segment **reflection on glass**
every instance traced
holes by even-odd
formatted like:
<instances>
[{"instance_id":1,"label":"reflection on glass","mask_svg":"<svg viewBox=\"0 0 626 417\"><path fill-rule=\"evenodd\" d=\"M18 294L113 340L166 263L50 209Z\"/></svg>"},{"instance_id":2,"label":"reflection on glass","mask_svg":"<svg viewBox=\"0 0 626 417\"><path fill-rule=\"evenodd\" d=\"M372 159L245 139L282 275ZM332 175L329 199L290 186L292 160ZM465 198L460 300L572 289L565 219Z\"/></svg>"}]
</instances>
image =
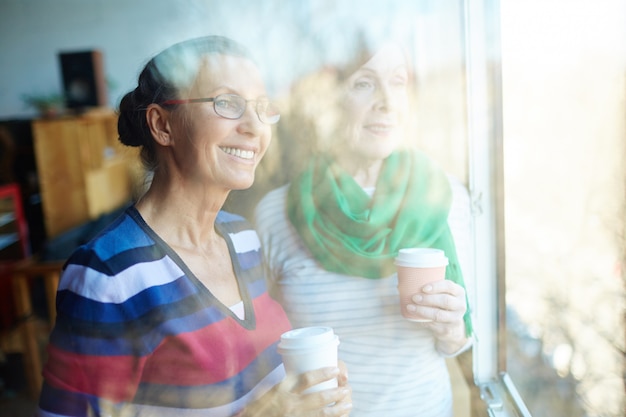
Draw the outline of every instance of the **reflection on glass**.
<instances>
[{"instance_id":1,"label":"reflection on glass","mask_svg":"<svg viewBox=\"0 0 626 417\"><path fill-rule=\"evenodd\" d=\"M340 339L339 357L344 360L350 371L355 415L368 416L399 415L452 416L452 393L445 355L454 356L466 345L466 330L471 333L470 319L464 320L466 302L462 276L473 282L471 270L459 271L469 265L469 199L460 181L448 178L440 165L462 179L466 178L464 162L466 145L463 40L461 3L424 7L425 3L397 2L356 8L345 3L327 4L323 10L312 10L300 30L289 34L300 41L287 64L293 70L281 106L282 117L275 140L282 164L276 166L270 185L258 180L254 187L262 195L274 189L255 210L256 227L263 243L273 294L280 300L295 327L327 325L333 327ZM446 271L450 280L433 285L433 304L440 309L439 320L420 326L401 317L392 255L401 245L445 248L450 263ZM437 161L433 163L421 154L398 152L407 147L423 149ZM449 230L465 238L454 251ZM448 196L453 196L453 207L448 218ZM275 188L289 181L290 188ZM463 379L455 381L463 387Z\"/></svg>"},{"instance_id":2,"label":"reflection on glass","mask_svg":"<svg viewBox=\"0 0 626 417\"><path fill-rule=\"evenodd\" d=\"M502 3L505 161L508 359L507 368L534 416L623 416L624 404L623 358L624 346L624 165L625 108L624 93L626 12L624 2L564 2L533 0ZM412 92L416 107L413 117L415 144L439 161L445 170L467 183L466 59L463 9L465 1L406 0L377 2L320 0L189 1L185 8L169 0L154 0L149 8L155 21L141 29L153 50L188 37L213 33L227 35L251 47L266 72L270 96L287 111L293 82L322 64L314 50L303 48L313 33L325 32L342 46L352 20L364 19L375 30L383 30L390 20L413 23L412 43L417 88ZM303 164L302 143L290 143L281 119L271 149L257 173L257 184L247 193L232 193L229 209L251 216L250 209L267 190L283 183ZM129 54L141 46L136 22L147 10L104 4L95 9L72 1L73 16L87 16L89 24L106 23L106 34L113 25L120 37L133 38ZM66 33L52 23L53 8L42 0L35 2L42 13L37 19L15 19L25 25L32 24L30 34L47 30ZM109 62L117 84L134 77L137 54L119 59L112 47ZM345 59L345 52L339 48L328 52L337 60ZM85 38L98 43L97 36L86 31ZM312 94L322 90L310 84ZM156 16L167 16L157 23Z\"/></svg>"},{"instance_id":3,"label":"reflection on glass","mask_svg":"<svg viewBox=\"0 0 626 417\"><path fill-rule=\"evenodd\" d=\"M278 125L273 145L274 152L269 152L258 173L254 189L246 193L235 193L231 201L254 201L271 186L287 182L295 171L301 167L308 143L295 143L287 137L285 130L291 129L287 114L290 108L305 108L309 111L318 111L321 120L328 111L312 108L319 102L331 107L331 102L318 99L330 81L318 70L347 61L358 48L357 44L359 26L367 27L366 42L383 34L394 37L399 34L410 40L415 87L411 92L414 108L410 121L413 131L410 141L438 161L446 171L467 183L467 140L465 63L463 9L463 1L444 2L417 2L406 0L378 3L316 1L290 2L275 0L257 4L255 13L233 16L233 7L224 5L220 7L221 18L215 23L220 30L250 46L257 54L258 59L265 62L261 67L270 69L266 74L271 95L281 107L281 111L285 116ZM305 94L300 102L296 102L295 92ZM256 15L254 23L247 21Z\"/></svg>"}]
</instances>

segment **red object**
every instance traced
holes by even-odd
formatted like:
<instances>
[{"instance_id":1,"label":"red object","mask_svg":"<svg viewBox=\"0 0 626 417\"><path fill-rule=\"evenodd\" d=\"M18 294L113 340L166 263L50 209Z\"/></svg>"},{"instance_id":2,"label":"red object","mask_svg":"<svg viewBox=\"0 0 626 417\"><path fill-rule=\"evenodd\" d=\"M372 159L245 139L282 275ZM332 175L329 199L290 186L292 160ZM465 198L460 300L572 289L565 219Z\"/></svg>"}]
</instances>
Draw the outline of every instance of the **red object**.
<instances>
[{"instance_id":1,"label":"red object","mask_svg":"<svg viewBox=\"0 0 626 417\"><path fill-rule=\"evenodd\" d=\"M28 228L23 209L22 199L19 186L14 183L0 186L0 200L11 199L12 211L19 244L19 254L16 256L11 256L0 261L0 329L6 329L10 328L15 324L16 320L15 308L13 296L12 273L16 262L30 255L28 235Z\"/></svg>"},{"instance_id":2,"label":"red object","mask_svg":"<svg viewBox=\"0 0 626 417\"><path fill-rule=\"evenodd\" d=\"M0 187L0 200L8 198L12 199L13 211L15 218L16 225L22 253L21 258L23 259L29 255L28 226L24 214L22 199L19 186L15 183L11 183Z\"/></svg>"}]
</instances>

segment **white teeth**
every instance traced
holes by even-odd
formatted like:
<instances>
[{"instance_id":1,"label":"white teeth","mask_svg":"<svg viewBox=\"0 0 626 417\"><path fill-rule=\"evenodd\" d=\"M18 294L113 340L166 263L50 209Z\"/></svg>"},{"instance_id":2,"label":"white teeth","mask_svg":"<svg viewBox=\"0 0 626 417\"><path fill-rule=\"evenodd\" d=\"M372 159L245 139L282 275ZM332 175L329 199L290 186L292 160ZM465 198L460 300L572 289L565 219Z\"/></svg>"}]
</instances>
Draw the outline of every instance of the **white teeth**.
<instances>
[{"instance_id":1,"label":"white teeth","mask_svg":"<svg viewBox=\"0 0 626 417\"><path fill-rule=\"evenodd\" d=\"M391 128L388 126L375 125L371 125L367 127L368 129L369 130L375 132L386 132L390 130Z\"/></svg>"},{"instance_id":2,"label":"white teeth","mask_svg":"<svg viewBox=\"0 0 626 417\"><path fill-rule=\"evenodd\" d=\"M223 147L219 148L221 149L226 153L244 159L253 159L255 155L253 151L237 149L238 148L230 148Z\"/></svg>"}]
</instances>

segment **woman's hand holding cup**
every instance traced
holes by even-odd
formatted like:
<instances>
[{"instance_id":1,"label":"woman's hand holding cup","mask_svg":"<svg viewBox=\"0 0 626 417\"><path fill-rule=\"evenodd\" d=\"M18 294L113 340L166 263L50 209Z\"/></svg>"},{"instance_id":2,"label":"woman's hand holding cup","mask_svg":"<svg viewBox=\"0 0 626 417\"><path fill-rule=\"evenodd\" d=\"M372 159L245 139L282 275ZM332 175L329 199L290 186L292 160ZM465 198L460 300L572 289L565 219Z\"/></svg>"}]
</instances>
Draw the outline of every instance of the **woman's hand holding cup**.
<instances>
[{"instance_id":1,"label":"woman's hand holding cup","mask_svg":"<svg viewBox=\"0 0 626 417\"><path fill-rule=\"evenodd\" d=\"M407 305L407 310L430 320L423 322L423 326L431 330L437 340L437 349L444 354L452 354L459 350L467 341L465 325L463 318L466 311L466 295L463 287L449 280L442 280L425 285L420 291L411 297L411 304Z\"/></svg>"},{"instance_id":2,"label":"woman's hand holding cup","mask_svg":"<svg viewBox=\"0 0 626 417\"><path fill-rule=\"evenodd\" d=\"M466 296L464 287L444 278L448 260L443 250L432 248L407 248L400 250L395 262L398 269L398 287L400 298L402 315L409 320L421 323L432 331L437 341L437 349L443 354L453 354L463 347L467 341L463 317L466 311Z\"/></svg>"},{"instance_id":3,"label":"woman's hand holding cup","mask_svg":"<svg viewBox=\"0 0 626 417\"><path fill-rule=\"evenodd\" d=\"M352 408L351 389L347 381L347 372L345 366L340 360L337 367L326 367L309 371L296 375L289 375L280 383L275 386L263 396L249 404L237 417L339 417L348 416ZM329 389L316 390L315 387L323 383L333 380L337 381L337 386Z\"/></svg>"}]
</instances>

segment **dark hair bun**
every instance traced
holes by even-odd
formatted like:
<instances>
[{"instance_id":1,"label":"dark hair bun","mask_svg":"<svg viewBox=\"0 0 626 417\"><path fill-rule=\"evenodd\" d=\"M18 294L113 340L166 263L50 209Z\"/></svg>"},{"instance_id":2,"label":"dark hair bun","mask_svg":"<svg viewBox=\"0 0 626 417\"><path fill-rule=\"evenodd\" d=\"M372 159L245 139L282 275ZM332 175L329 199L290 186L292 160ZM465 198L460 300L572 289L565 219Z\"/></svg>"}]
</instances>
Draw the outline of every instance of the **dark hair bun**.
<instances>
[{"instance_id":1,"label":"dark hair bun","mask_svg":"<svg viewBox=\"0 0 626 417\"><path fill-rule=\"evenodd\" d=\"M146 145L152 139L146 135L149 131L146 120L146 102L140 98L141 95L137 89L134 90L128 93L123 97L120 103L119 108L118 129L119 139L122 144L135 147Z\"/></svg>"}]
</instances>

